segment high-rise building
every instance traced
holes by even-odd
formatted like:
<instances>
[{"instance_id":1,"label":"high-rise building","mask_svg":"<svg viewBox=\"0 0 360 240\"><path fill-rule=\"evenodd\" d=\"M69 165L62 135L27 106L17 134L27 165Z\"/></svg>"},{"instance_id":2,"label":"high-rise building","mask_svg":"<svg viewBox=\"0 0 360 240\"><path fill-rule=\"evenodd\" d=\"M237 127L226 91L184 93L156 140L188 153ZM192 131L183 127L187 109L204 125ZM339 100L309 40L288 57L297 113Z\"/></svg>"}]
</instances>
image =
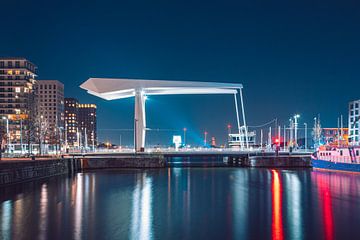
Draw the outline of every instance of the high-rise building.
<instances>
[{"instance_id":1,"label":"high-rise building","mask_svg":"<svg viewBox=\"0 0 360 240\"><path fill-rule=\"evenodd\" d=\"M68 147L89 147L96 146L97 142L97 135L96 112L96 104L80 104L78 100L74 98L65 98L65 130L67 142Z\"/></svg>"},{"instance_id":2,"label":"high-rise building","mask_svg":"<svg viewBox=\"0 0 360 240\"><path fill-rule=\"evenodd\" d=\"M45 141L52 145L60 144L63 142L64 124L64 85L60 82L56 80L38 80L38 113L43 120L42 121L46 122L46 131Z\"/></svg>"},{"instance_id":3,"label":"high-rise building","mask_svg":"<svg viewBox=\"0 0 360 240\"><path fill-rule=\"evenodd\" d=\"M20 143L24 144L32 140L31 125L36 117L36 79L35 81L37 68L33 63L24 58L0 58L0 119L3 121L1 125L5 124L3 120L8 121L9 129L9 137L10 143L8 143L9 147L14 149L15 145L20 148Z\"/></svg>"},{"instance_id":4,"label":"high-rise building","mask_svg":"<svg viewBox=\"0 0 360 240\"><path fill-rule=\"evenodd\" d=\"M66 145L72 147L77 146L79 145L78 140L78 111L78 107L79 103L77 99L73 98L65 98L65 135Z\"/></svg>"},{"instance_id":5,"label":"high-rise building","mask_svg":"<svg viewBox=\"0 0 360 240\"><path fill-rule=\"evenodd\" d=\"M360 123L359 125L360 119L360 107L359 109L360 104L360 100L357 100L349 102L349 119L348 123L349 133L349 144L352 145L359 145L360 141L360 134L359 136L360 130Z\"/></svg>"},{"instance_id":6,"label":"high-rise building","mask_svg":"<svg viewBox=\"0 0 360 240\"><path fill-rule=\"evenodd\" d=\"M51 128L64 128L64 84L56 80L38 80L38 112L49 124Z\"/></svg>"},{"instance_id":7,"label":"high-rise building","mask_svg":"<svg viewBox=\"0 0 360 240\"><path fill-rule=\"evenodd\" d=\"M79 104L78 119L79 130L81 130L82 137L84 146L95 146L97 142L96 141L96 132L97 128L96 119L96 105L94 104Z\"/></svg>"}]
</instances>

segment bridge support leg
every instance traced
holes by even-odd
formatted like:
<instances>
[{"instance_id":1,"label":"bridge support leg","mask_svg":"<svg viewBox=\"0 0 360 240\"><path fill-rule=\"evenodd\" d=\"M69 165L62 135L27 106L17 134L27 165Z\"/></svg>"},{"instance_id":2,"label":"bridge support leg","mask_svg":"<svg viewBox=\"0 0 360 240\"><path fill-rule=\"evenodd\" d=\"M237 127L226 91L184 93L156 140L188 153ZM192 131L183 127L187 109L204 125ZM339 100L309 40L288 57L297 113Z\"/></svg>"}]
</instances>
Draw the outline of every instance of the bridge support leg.
<instances>
[{"instance_id":1,"label":"bridge support leg","mask_svg":"<svg viewBox=\"0 0 360 240\"><path fill-rule=\"evenodd\" d=\"M134 143L135 151L138 152L144 151L145 145L146 124L145 105L145 96L144 92L140 89L136 90L135 97L135 102L134 133Z\"/></svg>"}]
</instances>

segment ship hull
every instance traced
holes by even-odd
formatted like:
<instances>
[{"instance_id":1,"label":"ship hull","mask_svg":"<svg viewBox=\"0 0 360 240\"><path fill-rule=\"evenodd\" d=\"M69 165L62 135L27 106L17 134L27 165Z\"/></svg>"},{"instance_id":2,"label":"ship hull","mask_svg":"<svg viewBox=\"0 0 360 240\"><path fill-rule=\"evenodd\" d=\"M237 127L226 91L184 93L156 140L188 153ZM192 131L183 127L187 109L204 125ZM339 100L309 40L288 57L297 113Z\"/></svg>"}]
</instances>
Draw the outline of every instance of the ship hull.
<instances>
[{"instance_id":1,"label":"ship hull","mask_svg":"<svg viewBox=\"0 0 360 240\"><path fill-rule=\"evenodd\" d=\"M350 163L346 163L332 162L324 160L316 159L312 159L312 167L315 168L339 171L359 172L360 172L360 164Z\"/></svg>"}]
</instances>

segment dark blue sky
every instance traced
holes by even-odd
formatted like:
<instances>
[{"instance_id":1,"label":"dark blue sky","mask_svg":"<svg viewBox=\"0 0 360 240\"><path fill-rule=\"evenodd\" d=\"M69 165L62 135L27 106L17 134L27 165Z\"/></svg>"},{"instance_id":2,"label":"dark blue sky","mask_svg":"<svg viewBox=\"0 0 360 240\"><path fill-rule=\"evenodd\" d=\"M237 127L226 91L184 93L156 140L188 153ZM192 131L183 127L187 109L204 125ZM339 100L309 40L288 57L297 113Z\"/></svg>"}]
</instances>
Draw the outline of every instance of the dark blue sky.
<instances>
[{"instance_id":1,"label":"dark blue sky","mask_svg":"<svg viewBox=\"0 0 360 240\"><path fill-rule=\"evenodd\" d=\"M107 132L101 129L122 128L132 128L133 99L108 102L89 95L77 86L90 77L120 77L235 82L243 82L248 125L257 125L277 117L282 122L287 122L290 115L297 112L302 114L302 120L312 125L312 118L320 112L323 126L336 126L338 115L342 113L347 120L347 104L349 100L360 98L360 5L358 1L190 1L56 1L28 1L13 0L1 2L1 20L0 55L5 56L24 56L39 66L39 79L58 79L65 84L66 96L78 97L81 102L95 102L98 106L98 123L100 140L107 138L117 141L119 132ZM189 142L200 141L201 133L206 129L211 136L216 136L220 142L225 138L225 130L227 122L235 123L233 100L230 96L153 96L148 103L148 128L181 129L185 126L189 129ZM152 143L166 143L174 132L164 132L159 133L149 132ZM123 132L123 143L132 143L130 132Z\"/></svg>"}]
</instances>

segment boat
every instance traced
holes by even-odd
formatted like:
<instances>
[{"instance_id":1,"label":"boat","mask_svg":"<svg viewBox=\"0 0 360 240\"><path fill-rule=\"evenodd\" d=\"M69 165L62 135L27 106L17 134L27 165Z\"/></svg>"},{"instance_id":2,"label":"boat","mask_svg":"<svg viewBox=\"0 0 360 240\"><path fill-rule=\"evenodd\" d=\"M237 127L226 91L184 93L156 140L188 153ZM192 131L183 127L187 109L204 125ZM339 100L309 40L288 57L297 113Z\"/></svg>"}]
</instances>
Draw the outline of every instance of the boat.
<instances>
[{"instance_id":1,"label":"boat","mask_svg":"<svg viewBox=\"0 0 360 240\"><path fill-rule=\"evenodd\" d=\"M246 131L241 131L239 135L239 133L232 133L228 134L228 146L231 148L239 148L242 146L246 146L246 134L247 136L247 144L248 144L250 148L256 146L256 134L254 131L250 131L246 133L244 132Z\"/></svg>"},{"instance_id":2,"label":"boat","mask_svg":"<svg viewBox=\"0 0 360 240\"><path fill-rule=\"evenodd\" d=\"M360 172L360 146L336 147L338 146L320 146L316 152L312 156L312 164L313 168L330 170L341 171L356 172Z\"/></svg>"}]
</instances>

